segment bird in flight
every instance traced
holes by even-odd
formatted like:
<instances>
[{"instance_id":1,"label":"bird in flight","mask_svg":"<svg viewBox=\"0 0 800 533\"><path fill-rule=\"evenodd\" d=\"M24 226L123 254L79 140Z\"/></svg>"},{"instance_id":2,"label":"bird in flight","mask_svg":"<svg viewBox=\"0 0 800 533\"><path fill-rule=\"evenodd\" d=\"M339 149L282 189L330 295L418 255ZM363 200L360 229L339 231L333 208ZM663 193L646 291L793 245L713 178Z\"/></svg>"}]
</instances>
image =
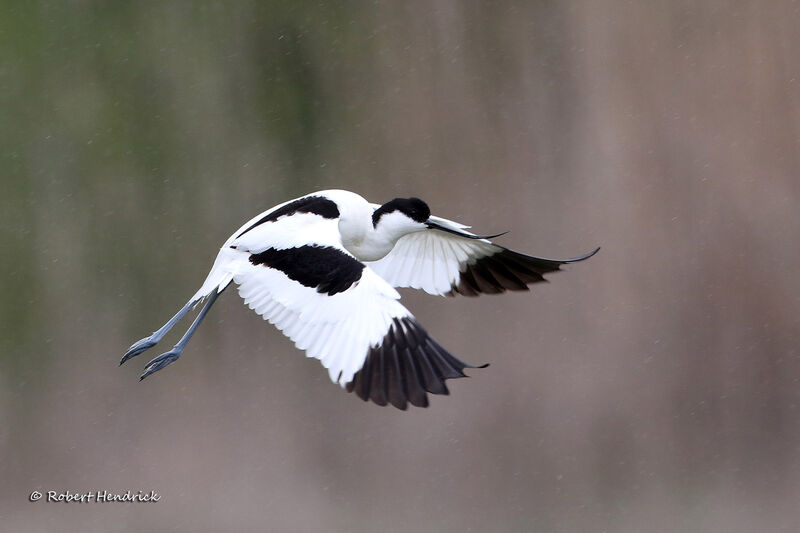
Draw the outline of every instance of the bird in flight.
<instances>
[{"instance_id":1,"label":"bird in flight","mask_svg":"<svg viewBox=\"0 0 800 533\"><path fill-rule=\"evenodd\" d=\"M383 205L371 204L358 194L343 190L325 190L282 203L248 221L224 242L204 283L179 312L157 331L133 344L123 356L120 364L152 347L197 304L206 302L187 331L172 349L148 362L140 380L176 361L217 298L233 281L246 304L291 339L299 350L321 361L333 381L367 401L404 409L409 405L428 407L427 393L448 395L445 379L465 377L464 368L477 368L454 357L427 333L400 301L396 287L419 288L430 294L471 296L528 290L528 284L544 281L543 274L558 270L561 265L586 260L599 250L568 260L549 260L518 253L490 241L499 235L480 236L466 231L469 226L431 215L428 205L418 198L397 198Z\"/></svg>"}]
</instances>

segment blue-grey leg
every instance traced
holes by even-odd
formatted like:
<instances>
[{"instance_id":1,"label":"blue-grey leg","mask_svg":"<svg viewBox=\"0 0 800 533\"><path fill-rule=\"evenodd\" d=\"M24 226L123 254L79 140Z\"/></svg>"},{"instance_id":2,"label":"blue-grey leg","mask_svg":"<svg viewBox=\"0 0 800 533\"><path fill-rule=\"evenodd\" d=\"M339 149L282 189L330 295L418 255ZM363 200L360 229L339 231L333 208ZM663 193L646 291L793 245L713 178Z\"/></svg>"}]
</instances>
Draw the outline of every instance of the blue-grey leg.
<instances>
[{"instance_id":1,"label":"blue-grey leg","mask_svg":"<svg viewBox=\"0 0 800 533\"><path fill-rule=\"evenodd\" d=\"M153 359L146 365L145 370L140 377L141 380L170 364L179 358L182 352L220 293L216 290L214 290L200 312L187 331L175 346L169 351Z\"/></svg>"},{"instance_id":2,"label":"blue-grey leg","mask_svg":"<svg viewBox=\"0 0 800 533\"><path fill-rule=\"evenodd\" d=\"M191 300L179 311L163 326L158 330L149 336L134 343L124 355L120 362L120 366L129 359L140 354L156 344L163 338L165 334L171 330L174 325L184 317L196 302L196 300Z\"/></svg>"}]
</instances>

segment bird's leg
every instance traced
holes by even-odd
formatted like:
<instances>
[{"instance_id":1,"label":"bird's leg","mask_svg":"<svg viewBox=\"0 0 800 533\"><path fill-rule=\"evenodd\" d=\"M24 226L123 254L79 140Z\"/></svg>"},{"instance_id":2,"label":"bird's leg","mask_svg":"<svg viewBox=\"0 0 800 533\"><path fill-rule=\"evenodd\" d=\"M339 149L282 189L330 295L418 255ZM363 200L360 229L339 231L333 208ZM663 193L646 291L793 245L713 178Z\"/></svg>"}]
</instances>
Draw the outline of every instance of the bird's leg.
<instances>
[{"instance_id":1,"label":"bird's leg","mask_svg":"<svg viewBox=\"0 0 800 533\"><path fill-rule=\"evenodd\" d=\"M120 360L120 366L129 359L145 351L159 342L168 331L188 313L197 300L191 300L180 310L164 325L158 330L149 336L142 339L133 344Z\"/></svg>"},{"instance_id":2,"label":"bird's leg","mask_svg":"<svg viewBox=\"0 0 800 533\"><path fill-rule=\"evenodd\" d=\"M140 377L140 380L161 369L170 364L179 358L182 352L209 310L217 298L220 292L214 290L200 312L187 331L175 346L169 351L153 359L146 365L143 373Z\"/></svg>"}]
</instances>

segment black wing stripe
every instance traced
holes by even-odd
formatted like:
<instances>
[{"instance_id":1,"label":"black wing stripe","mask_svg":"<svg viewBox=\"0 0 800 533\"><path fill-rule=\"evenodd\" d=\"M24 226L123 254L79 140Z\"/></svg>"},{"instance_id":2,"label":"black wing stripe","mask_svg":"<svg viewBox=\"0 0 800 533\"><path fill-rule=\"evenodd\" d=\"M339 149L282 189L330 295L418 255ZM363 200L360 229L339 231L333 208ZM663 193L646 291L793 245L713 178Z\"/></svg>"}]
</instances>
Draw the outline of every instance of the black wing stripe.
<instances>
[{"instance_id":1,"label":"black wing stripe","mask_svg":"<svg viewBox=\"0 0 800 533\"><path fill-rule=\"evenodd\" d=\"M345 386L349 392L354 392L365 401L370 400L379 405L391 404L400 409L406 409L408 404L421 407L429 405L426 393L439 394L448 394L449 392L444 382L448 379L465 377L463 370L467 368L477 368L461 361L449 353L428 335L426 331L411 317L394 318L392 325L380 345L371 348L362 367L354 376L352 381Z\"/></svg>"},{"instance_id":2,"label":"black wing stripe","mask_svg":"<svg viewBox=\"0 0 800 533\"><path fill-rule=\"evenodd\" d=\"M337 204L328 198L317 196L309 196L297 199L269 212L263 217L241 232L236 238L240 237L254 228L262 224L269 222L274 222L284 216L288 216L298 213L311 213L329 219L334 219L339 217L339 213Z\"/></svg>"},{"instance_id":3,"label":"black wing stripe","mask_svg":"<svg viewBox=\"0 0 800 533\"><path fill-rule=\"evenodd\" d=\"M363 273L364 265L353 257L335 247L312 245L304 245L298 247L282 249L269 248L261 252L250 255L249 260L253 265L261 265L280 270L289 278L307 287L316 288L317 292L332 295L345 291L360 280Z\"/></svg>"}]
</instances>

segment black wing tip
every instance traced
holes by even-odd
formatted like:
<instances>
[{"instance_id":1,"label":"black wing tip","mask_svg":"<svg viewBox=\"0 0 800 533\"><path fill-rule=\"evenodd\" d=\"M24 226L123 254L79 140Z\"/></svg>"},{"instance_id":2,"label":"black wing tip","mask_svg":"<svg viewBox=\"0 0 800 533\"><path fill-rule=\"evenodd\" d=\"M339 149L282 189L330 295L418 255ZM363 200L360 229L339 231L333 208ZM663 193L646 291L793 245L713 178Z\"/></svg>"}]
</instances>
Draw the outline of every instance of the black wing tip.
<instances>
[{"instance_id":1,"label":"black wing tip","mask_svg":"<svg viewBox=\"0 0 800 533\"><path fill-rule=\"evenodd\" d=\"M390 404L399 409L405 411L409 405L424 408L429 406L427 394L450 395L445 380L466 377L463 370L467 368L486 368L488 364L474 366L457 359L442 347L411 317L395 318L381 344L370 349L363 366L345 386L346 392L353 392L364 401L371 401L382 406Z\"/></svg>"},{"instance_id":2,"label":"black wing tip","mask_svg":"<svg viewBox=\"0 0 800 533\"><path fill-rule=\"evenodd\" d=\"M601 247L599 246L590 252L581 256L565 260L560 262L566 264L573 263L583 261L592 257L600 251Z\"/></svg>"},{"instance_id":3,"label":"black wing tip","mask_svg":"<svg viewBox=\"0 0 800 533\"><path fill-rule=\"evenodd\" d=\"M543 275L561 270L561 265L583 261L593 256L600 250L600 246L584 255L570 259L562 260L547 259L528 255L494 244L498 248L497 252L481 257L466 265L460 273L459 279L452 286L446 295L451 296L458 294L470 297L474 297L484 294L499 294L508 291L528 291L531 284L549 282Z\"/></svg>"}]
</instances>

